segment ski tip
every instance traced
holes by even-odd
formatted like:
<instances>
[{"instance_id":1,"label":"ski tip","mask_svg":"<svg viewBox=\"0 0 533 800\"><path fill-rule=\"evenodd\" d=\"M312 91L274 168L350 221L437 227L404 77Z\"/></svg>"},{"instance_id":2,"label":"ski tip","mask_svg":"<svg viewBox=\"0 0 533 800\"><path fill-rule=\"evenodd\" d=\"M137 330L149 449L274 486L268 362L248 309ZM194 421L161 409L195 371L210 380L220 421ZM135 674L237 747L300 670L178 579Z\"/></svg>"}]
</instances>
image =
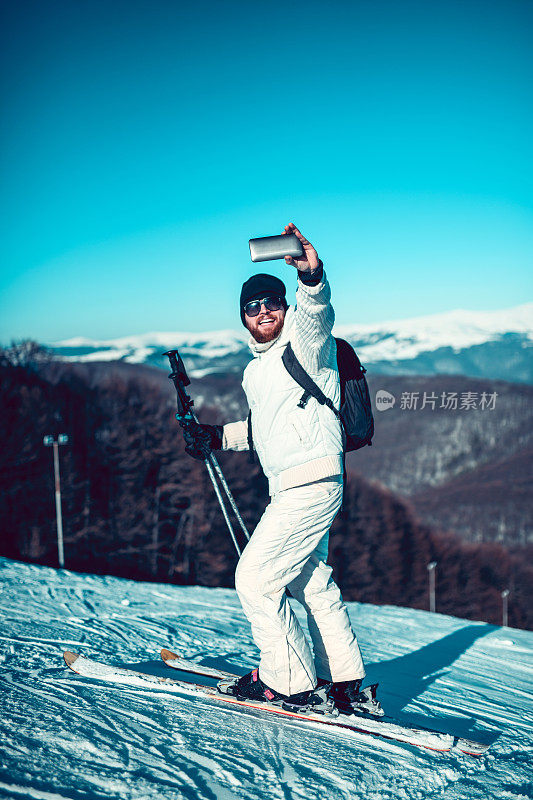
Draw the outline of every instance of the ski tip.
<instances>
[{"instance_id":1,"label":"ski tip","mask_svg":"<svg viewBox=\"0 0 533 800\"><path fill-rule=\"evenodd\" d=\"M76 660L78 659L79 655L79 654L69 651L64 651L63 656L64 660L67 666L71 667Z\"/></svg>"},{"instance_id":2,"label":"ski tip","mask_svg":"<svg viewBox=\"0 0 533 800\"><path fill-rule=\"evenodd\" d=\"M165 662L177 660L179 659L179 656L175 653L167 649L163 648L161 651L161 657Z\"/></svg>"}]
</instances>

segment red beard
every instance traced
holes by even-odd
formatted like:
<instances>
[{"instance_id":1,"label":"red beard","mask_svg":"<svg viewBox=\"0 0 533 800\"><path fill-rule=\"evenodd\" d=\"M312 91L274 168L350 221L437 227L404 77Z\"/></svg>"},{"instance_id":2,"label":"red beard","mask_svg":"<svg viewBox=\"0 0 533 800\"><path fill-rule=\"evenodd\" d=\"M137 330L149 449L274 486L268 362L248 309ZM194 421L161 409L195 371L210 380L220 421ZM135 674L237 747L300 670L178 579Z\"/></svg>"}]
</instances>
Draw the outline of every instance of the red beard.
<instances>
[{"instance_id":1,"label":"red beard","mask_svg":"<svg viewBox=\"0 0 533 800\"><path fill-rule=\"evenodd\" d=\"M251 327L249 323L247 326L249 331L257 343L267 343L277 338L282 330L284 322L284 316L276 320L274 324L264 329L262 327L258 322ZM264 314L261 319L265 318Z\"/></svg>"}]
</instances>

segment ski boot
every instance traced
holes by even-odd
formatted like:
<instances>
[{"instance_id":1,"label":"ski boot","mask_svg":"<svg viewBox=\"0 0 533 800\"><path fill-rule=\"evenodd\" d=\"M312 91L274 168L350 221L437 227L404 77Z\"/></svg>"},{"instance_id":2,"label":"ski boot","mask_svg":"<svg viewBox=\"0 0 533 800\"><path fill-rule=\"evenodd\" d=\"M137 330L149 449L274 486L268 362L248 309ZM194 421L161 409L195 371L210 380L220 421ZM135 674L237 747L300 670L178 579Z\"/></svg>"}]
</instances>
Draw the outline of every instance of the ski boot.
<instances>
[{"instance_id":1,"label":"ski boot","mask_svg":"<svg viewBox=\"0 0 533 800\"><path fill-rule=\"evenodd\" d=\"M306 691L292 695L282 702L282 706L285 710L300 713L307 713L309 712L331 716L339 716L339 710L335 708L334 700L328 696L328 689L331 684L327 684L316 688L312 690Z\"/></svg>"},{"instance_id":2,"label":"ski boot","mask_svg":"<svg viewBox=\"0 0 533 800\"><path fill-rule=\"evenodd\" d=\"M287 697L279 693L267 686L259 677L258 672L258 668L256 668L240 678L225 679L218 682L217 687L218 691L224 694L233 695L239 700L252 700L262 702L267 702L278 706Z\"/></svg>"},{"instance_id":3,"label":"ski boot","mask_svg":"<svg viewBox=\"0 0 533 800\"><path fill-rule=\"evenodd\" d=\"M238 679L225 679L217 683L218 692L234 695L238 700L251 700L281 706L284 710L299 713L306 713L311 711L318 714L326 714L337 717L339 712L334 708L334 703L327 695L327 688L323 687L320 689L307 691L289 696L282 694L267 686L260 678L258 674L258 668Z\"/></svg>"},{"instance_id":4,"label":"ski boot","mask_svg":"<svg viewBox=\"0 0 533 800\"><path fill-rule=\"evenodd\" d=\"M376 696L378 684L377 683L363 689L361 689L362 679L350 680L352 681L335 682L329 685L328 695L334 702L335 706L341 714L356 714L360 713L367 714L374 716L384 716L384 711Z\"/></svg>"}]
</instances>

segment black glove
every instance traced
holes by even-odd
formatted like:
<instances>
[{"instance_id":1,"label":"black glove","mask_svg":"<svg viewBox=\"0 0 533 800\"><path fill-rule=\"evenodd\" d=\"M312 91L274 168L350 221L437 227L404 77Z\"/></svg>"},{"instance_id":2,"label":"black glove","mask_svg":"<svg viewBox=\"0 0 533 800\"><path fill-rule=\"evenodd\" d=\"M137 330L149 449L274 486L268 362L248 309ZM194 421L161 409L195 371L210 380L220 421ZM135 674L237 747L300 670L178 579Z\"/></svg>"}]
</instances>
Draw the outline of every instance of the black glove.
<instances>
[{"instance_id":1,"label":"black glove","mask_svg":"<svg viewBox=\"0 0 533 800\"><path fill-rule=\"evenodd\" d=\"M222 449L223 426L217 426L201 424L194 422L184 422L180 421L183 431L184 438L186 443L185 450L192 457L199 460L206 460L213 449Z\"/></svg>"}]
</instances>

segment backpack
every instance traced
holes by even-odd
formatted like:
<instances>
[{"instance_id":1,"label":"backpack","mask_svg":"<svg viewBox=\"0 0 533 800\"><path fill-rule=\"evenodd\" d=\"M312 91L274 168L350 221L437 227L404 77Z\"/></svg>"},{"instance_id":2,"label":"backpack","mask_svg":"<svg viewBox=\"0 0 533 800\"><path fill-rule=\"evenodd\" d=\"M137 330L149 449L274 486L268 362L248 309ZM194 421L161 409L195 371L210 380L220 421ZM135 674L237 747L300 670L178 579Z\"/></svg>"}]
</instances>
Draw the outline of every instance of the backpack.
<instances>
[{"instance_id":1,"label":"backpack","mask_svg":"<svg viewBox=\"0 0 533 800\"><path fill-rule=\"evenodd\" d=\"M356 450L366 445L371 446L374 432L374 424L369 389L365 375L366 370L361 364L357 355L351 345L343 339L336 338L337 348L337 363L339 374L341 395L339 411L313 380L298 361L289 341L282 356L283 363L289 374L305 390L297 406L304 408L310 397L314 397L321 405L327 405L340 420L344 434L344 451L348 452Z\"/></svg>"},{"instance_id":2,"label":"backpack","mask_svg":"<svg viewBox=\"0 0 533 800\"><path fill-rule=\"evenodd\" d=\"M290 343L287 344L282 357L283 364L291 376L304 390L297 407L304 408L310 397L314 397L320 404L328 406L340 420L343 432L344 452L354 451L366 445L371 446L374 433L374 422L369 389L365 375L366 370L361 364L357 355L351 345L343 339L336 338L337 348L337 364L339 373L341 395L339 412L330 398L326 396L298 361ZM251 412L248 414L248 439L250 459L253 462L253 447L251 427Z\"/></svg>"}]
</instances>

